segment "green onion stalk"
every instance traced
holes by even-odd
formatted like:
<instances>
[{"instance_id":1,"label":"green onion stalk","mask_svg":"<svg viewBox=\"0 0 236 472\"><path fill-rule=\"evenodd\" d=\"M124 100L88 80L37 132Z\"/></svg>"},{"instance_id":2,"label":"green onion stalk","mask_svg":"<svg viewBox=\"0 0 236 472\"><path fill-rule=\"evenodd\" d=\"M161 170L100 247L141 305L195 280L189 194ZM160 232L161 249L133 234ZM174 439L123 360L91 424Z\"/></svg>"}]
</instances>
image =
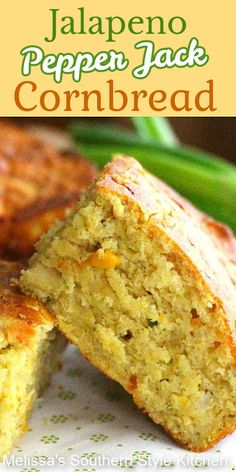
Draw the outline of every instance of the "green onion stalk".
<instances>
[{"instance_id":1,"label":"green onion stalk","mask_svg":"<svg viewBox=\"0 0 236 472\"><path fill-rule=\"evenodd\" d=\"M170 185L199 208L219 221L228 224L236 234L236 167L228 162L218 157L180 144L166 119L153 117L136 117L132 119L134 131L129 131L118 126L106 126L98 124L85 124L77 121L70 130L80 152L91 160L101 169L116 154L122 154L134 157L149 171Z\"/></svg>"}]
</instances>

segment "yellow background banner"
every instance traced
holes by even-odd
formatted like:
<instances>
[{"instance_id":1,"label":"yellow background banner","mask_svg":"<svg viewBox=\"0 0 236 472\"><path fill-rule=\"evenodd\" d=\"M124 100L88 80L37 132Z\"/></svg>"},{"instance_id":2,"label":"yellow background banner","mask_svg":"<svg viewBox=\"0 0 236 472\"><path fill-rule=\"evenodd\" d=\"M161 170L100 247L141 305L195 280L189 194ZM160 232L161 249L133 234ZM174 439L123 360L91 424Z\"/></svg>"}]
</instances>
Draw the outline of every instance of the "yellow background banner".
<instances>
[{"instance_id":1,"label":"yellow background banner","mask_svg":"<svg viewBox=\"0 0 236 472\"><path fill-rule=\"evenodd\" d=\"M9 0L1 5L1 55L0 116L113 116L148 115L185 116L235 116L235 24L236 0L214 1L199 0L195 2L184 0L159 2L148 0L141 2L122 0L116 2L84 0L83 1L42 0L38 2ZM113 70L116 65L122 70Z\"/></svg>"}]
</instances>

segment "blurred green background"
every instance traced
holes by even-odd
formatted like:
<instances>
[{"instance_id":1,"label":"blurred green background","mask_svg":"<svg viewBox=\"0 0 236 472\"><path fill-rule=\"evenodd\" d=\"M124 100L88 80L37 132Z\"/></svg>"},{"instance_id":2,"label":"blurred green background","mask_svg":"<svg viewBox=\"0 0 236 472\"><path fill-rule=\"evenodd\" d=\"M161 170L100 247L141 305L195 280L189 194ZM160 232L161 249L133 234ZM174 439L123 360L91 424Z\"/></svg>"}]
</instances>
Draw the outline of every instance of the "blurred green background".
<instances>
[{"instance_id":1,"label":"blurred green background","mask_svg":"<svg viewBox=\"0 0 236 472\"><path fill-rule=\"evenodd\" d=\"M89 158L101 169L110 161L113 155L119 153L135 157L147 170L166 182L203 211L218 220L229 225L236 235L236 166L231 164L236 162L236 118L172 118L168 120L158 117L106 118L54 118L43 119L16 119L17 123L34 125L36 129L39 123L52 127L67 128L68 136L72 138L78 152L82 155ZM54 141L59 142L59 137L49 131L47 137L54 136Z\"/></svg>"},{"instance_id":2,"label":"blurred green background","mask_svg":"<svg viewBox=\"0 0 236 472\"><path fill-rule=\"evenodd\" d=\"M236 118L207 117L205 118L178 117L169 119L176 132L181 142L200 148L226 158L236 163ZM30 124L39 122L55 126L64 127L72 121L74 120L70 118L29 118L17 118L16 121L24 123L25 122ZM125 127L130 127L130 121L125 118L96 118L100 123L109 122L113 124L118 121ZM93 119L84 118L84 121L88 121Z\"/></svg>"}]
</instances>

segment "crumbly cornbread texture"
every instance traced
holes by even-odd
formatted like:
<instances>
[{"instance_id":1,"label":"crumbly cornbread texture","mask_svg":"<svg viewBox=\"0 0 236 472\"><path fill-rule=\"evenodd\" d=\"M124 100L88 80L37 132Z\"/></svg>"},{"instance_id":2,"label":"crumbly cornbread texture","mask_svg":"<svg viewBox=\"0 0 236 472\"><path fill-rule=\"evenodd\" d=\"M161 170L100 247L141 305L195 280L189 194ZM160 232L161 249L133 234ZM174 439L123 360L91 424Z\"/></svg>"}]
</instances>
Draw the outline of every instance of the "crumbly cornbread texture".
<instances>
[{"instance_id":1,"label":"crumbly cornbread texture","mask_svg":"<svg viewBox=\"0 0 236 472\"><path fill-rule=\"evenodd\" d=\"M11 286L10 278L19 276L20 268L18 264L5 262L0 260L0 459L6 454L10 453L16 442L27 429L27 420L35 398L40 395L49 382L52 373L59 365L59 353L65 345L65 341L62 335L58 333L54 327L55 321L41 303L20 293L16 287Z\"/></svg>"},{"instance_id":2,"label":"crumbly cornbread texture","mask_svg":"<svg viewBox=\"0 0 236 472\"><path fill-rule=\"evenodd\" d=\"M92 190L65 222L56 226L38 243L38 251L32 258L28 270L24 271L20 281L23 290L40 298L57 317L60 328L92 363L123 386L133 397L135 403L157 423L161 424L183 446L195 451L204 451L235 428L236 422L236 363L235 332L236 308L236 245L230 230L202 214L163 183L150 175L132 158L118 157L108 165Z\"/></svg>"}]
</instances>

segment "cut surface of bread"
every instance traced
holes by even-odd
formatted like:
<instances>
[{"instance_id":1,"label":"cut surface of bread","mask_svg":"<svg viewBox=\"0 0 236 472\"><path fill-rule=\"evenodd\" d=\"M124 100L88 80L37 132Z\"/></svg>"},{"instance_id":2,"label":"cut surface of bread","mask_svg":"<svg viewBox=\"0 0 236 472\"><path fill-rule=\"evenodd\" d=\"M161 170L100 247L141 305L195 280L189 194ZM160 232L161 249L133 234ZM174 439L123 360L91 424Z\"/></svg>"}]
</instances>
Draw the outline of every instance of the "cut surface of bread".
<instances>
[{"instance_id":1,"label":"cut surface of bread","mask_svg":"<svg viewBox=\"0 0 236 472\"><path fill-rule=\"evenodd\" d=\"M11 285L10 278L19 276L20 268L19 264L0 260L0 460L7 454L11 452L16 442L27 429L27 421L34 401L43 391L48 384L52 374L59 366L59 354L65 345L65 339L55 328L55 321L43 305L30 297L21 294L17 288Z\"/></svg>"},{"instance_id":2,"label":"cut surface of bread","mask_svg":"<svg viewBox=\"0 0 236 472\"><path fill-rule=\"evenodd\" d=\"M236 428L236 357L235 334L236 308L236 244L230 230L200 212L163 183L146 172L134 159L120 156L108 165L92 189L65 222L57 224L39 243L35 254L21 277L21 286L23 290L41 299L56 316L61 330L95 366L120 383L133 397L135 403L157 423L161 424L180 444L193 451L205 451Z\"/></svg>"},{"instance_id":3,"label":"cut surface of bread","mask_svg":"<svg viewBox=\"0 0 236 472\"><path fill-rule=\"evenodd\" d=\"M95 167L87 161L71 151L60 153L55 146L48 144L27 130L2 120L0 124L0 253L1 257L22 258L32 253L34 244L55 220L65 218L66 209L74 208L82 193L94 180L96 173Z\"/></svg>"}]
</instances>

